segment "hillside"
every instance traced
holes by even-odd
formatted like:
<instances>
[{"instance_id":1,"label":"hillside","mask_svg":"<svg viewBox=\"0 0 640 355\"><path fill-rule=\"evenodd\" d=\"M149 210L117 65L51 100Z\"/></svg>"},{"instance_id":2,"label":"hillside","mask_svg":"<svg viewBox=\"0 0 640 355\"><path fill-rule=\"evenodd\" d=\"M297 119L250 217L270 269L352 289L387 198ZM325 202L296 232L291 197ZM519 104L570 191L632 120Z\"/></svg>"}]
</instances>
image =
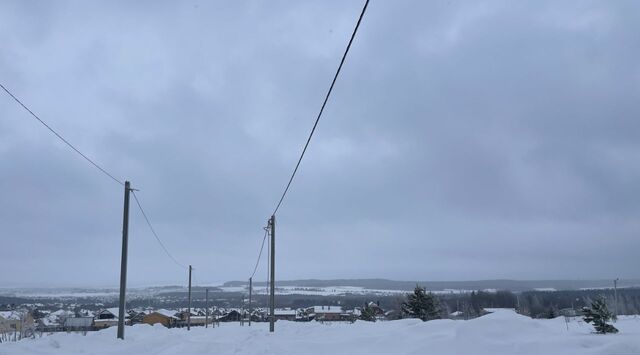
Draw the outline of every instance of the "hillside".
<instances>
[{"instance_id":1,"label":"hillside","mask_svg":"<svg viewBox=\"0 0 640 355\"><path fill-rule=\"evenodd\" d=\"M627 355L640 353L640 317L623 317L615 324L620 330L620 334L603 336L591 333L591 327L578 320L566 324L564 318L537 320L518 315L511 310L500 309L491 314L469 321L438 320L423 323L417 320L407 320L371 323L364 322L323 324L314 322L310 323L276 322L276 333L270 334L265 323L254 323L253 327L225 324L216 328L194 328L189 332L184 329L169 329L159 326L138 325L126 328L126 341L117 340L115 327L85 335L61 333L32 340L0 344L0 355L53 354L201 354L307 354L397 354L508 354L531 355L535 354L554 355Z\"/></svg>"}]
</instances>

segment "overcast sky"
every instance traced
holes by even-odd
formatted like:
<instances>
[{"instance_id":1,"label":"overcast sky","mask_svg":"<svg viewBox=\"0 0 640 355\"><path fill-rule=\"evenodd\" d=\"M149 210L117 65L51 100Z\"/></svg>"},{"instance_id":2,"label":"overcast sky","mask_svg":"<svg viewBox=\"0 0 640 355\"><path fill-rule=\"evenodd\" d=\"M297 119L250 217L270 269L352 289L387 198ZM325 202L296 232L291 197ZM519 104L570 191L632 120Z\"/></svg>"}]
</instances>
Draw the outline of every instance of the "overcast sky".
<instances>
[{"instance_id":1,"label":"overcast sky","mask_svg":"<svg viewBox=\"0 0 640 355\"><path fill-rule=\"evenodd\" d=\"M372 1L295 182L277 216L277 278L387 278L405 280L537 279L638 277L640 218L640 3L636 1L467 1ZM193 265L195 284L248 278L254 266L266 223L295 165L360 11L363 1L299 1L47 2L0 1L0 82L81 150L119 178L130 180L164 244L180 263ZM0 286L118 285L120 264L123 188L87 163L25 112L4 91L0 94ZM138 209L131 205L128 285L185 284L187 273L168 258L149 231ZM255 279L266 279L265 257Z\"/></svg>"}]
</instances>

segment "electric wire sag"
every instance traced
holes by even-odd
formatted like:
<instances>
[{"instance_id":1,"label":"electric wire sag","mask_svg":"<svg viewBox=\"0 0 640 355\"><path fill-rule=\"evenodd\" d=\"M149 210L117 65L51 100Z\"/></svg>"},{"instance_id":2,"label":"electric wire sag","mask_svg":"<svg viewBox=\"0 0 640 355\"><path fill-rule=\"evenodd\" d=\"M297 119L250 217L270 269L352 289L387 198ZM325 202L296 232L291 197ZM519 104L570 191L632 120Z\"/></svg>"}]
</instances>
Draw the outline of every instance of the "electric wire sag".
<instances>
[{"instance_id":1,"label":"electric wire sag","mask_svg":"<svg viewBox=\"0 0 640 355\"><path fill-rule=\"evenodd\" d=\"M168 250L162 242L156 232L145 212L140 203L134 190L131 190L131 192L137 205L139 208L146 222L155 238L158 242L164 251L175 264L182 268L187 268L187 267L179 262L170 254Z\"/></svg>"},{"instance_id":2,"label":"electric wire sag","mask_svg":"<svg viewBox=\"0 0 640 355\"><path fill-rule=\"evenodd\" d=\"M359 27L368 5L369 0L366 0L361 13L355 27L341 60L321 107L311 131L292 174L272 215L276 214L284 199L296 174L302 160L321 117L343 65Z\"/></svg>"},{"instance_id":3,"label":"electric wire sag","mask_svg":"<svg viewBox=\"0 0 640 355\"><path fill-rule=\"evenodd\" d=\"M125 184L120 180L116 178L111 174L84 154L61 135L52 128L30 109L20 100L8 90L5 86L0 83L0 87L10 96L21 106L50 131L62 141L77 153L83 158L107 176L122 186Z\"/></svg>"}]
</instances>

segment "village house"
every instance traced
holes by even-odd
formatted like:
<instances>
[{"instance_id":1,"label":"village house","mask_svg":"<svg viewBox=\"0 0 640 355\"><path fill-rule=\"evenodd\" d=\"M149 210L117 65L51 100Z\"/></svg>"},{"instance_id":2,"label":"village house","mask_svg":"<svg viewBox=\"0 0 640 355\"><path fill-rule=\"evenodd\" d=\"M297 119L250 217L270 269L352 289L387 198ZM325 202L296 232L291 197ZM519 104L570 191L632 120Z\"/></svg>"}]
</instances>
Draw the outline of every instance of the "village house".
<instances>
[{"instance_id":1,"label":"village house","mask_svg":"<svg viewBox=\"0 0 640 355\"><path fill-rule=\"evenodd\" d=\"M44 333L49 332L63 331L63 325L58 323L59 322L55 319L51 319L54 317L44 317L42 318L37 320L36 323L36 329L39 331Z\"/></svg>"},{"instance_id":2,"label":"village house","mask_svg":"<svg viewBox=\"0 0 640 355\"><path fill-rule=\"evenodd\" d=\"M240 311L236 310L237 309L232 309L221 316L219 317L219 321L221 322L225 322L240 321L243 317Z\"/></svg>"},{"instance_id":3,"label":"village house","mask_svg":"<svg viewBox=\"0 0 640 355\"><path fill-rule=\"evenodd\" d=\"M60 309L56 311L51 313L47 317L52 324L56 324L60 326L63 326L64 322L65 322L66 318L74 316L74 312L66 310Z\"/></svg>"},{"instance_id":4,"label":"village house","mask_svg":"<svg viewBox=\"0 0 640 355\"><path fill-rule=\"evenodd\" d=\"M97 313L94 320L94 324L97 329L102 329L107 328L111 326L117 326L118 322L118 316L119 308L109 308L101 311ZM126 319L125 322L126 324L130 324Z\"/></svg>"},{"instance_id":5,"label":"village house","mask_svg":"<svg viewBox=\"0 0 640 355\"><path fill-rule=\"evenodd\" d=\"M176 326L179 319L176 315L176 312L163 309L152 311L152 312L144 316L141 323L153 325L156 324L160 324L168 328Z\"/></svg>"},{"instance_id":6,"label":"village house","mask_svg":"<svg viewBox=\"0 0 640 355\"><path fill-rule=\"evenodd\" d=\"M274 316L276 320L280 320L295 321L297 317L298 312L294 309L290 309L286 308L287 309L275 309L274 312Z\"/></svg>"},{"instance_id":7,"label":"village house","mask_svg":"<svg viewBox=\"0 0 640 355\"><path fill-rule=\"evenodd\" d=\"M0 311L0 333L14 333L21 337L25 335L27 331L32 331L35 327L34 320L30 312L25 310L23 311L14 310L12 311Z\"/></svg>"},{"instance_id":8,"label":"village house","mask_svg":"<svg viewBox=\"0 0 640 355\"><path fill-rule=\"evenodd\" d=\"M343 311L341 306L314 306L306 309L306 313L310 319L314 319L318 321L337 321L341 320Z\"/></svg>"},{"instance_id":9,"label":"village house","mask_svg":"<svg viewBox=\"0 0 640 355\"><path fill-rule=\"evenodd\" d=\"M69 317L65 318L63 325L63 331L89 331L94 330L94 317L90 316L83 317Z\"/></svg>"},{"instance_id":10,"label":"village house","mask_svg":"<svg viewBox=\"0 0 640 355\"><path fill-rule=\"evenodd\" d=\"M190 316L192 320L198 314L193 310L190 312L186 310L176 312L175 316L178 317L178 321L177 321L176 325L180 327L187 326L188 320Z\"/></svg>"}]
</instances>

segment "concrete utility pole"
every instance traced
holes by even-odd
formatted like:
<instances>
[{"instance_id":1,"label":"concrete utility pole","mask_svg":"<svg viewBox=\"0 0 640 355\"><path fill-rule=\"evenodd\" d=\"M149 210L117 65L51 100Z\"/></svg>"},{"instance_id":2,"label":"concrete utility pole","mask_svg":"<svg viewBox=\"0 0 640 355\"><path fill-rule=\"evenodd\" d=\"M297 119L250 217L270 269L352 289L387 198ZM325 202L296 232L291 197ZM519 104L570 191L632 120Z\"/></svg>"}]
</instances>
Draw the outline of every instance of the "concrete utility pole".
<instances>
[{"instance_id":1,"label":"concrete utility pole","mask_svg":"<svg viewBox=\"0 0 640 355\"><path fill-rule=\"evenodd\" d=\"M619 281L619 277L614 280L614 299L615 303L614 310L615 319L617 319L618 313L618 306L617 287L617 282Z\"/></svg>"},{"instance_id":2,"label":"concrete utility pole","mask_svg":"<svg viewBox=\"0 0 640 355\"><path fill-rule=\"evenodd\" d=\"M271 294L270 295L270 332L274 332L275 314L275 215L272 215L270 220L271 236L271 251L270 280L271 278L270 290Z\"/></svg>"},{"instance_id":3,"label":"concrete utility pole","mask_svg":"<svg viewBox=\"0 0 640 355\"><path fill-rule=\"evenodd\" d=\"M205 315L205 328L209 328L208 327L209 311L208 298L209 289L207 288L205 292L205 304L206 308Z\"/></svg>"},{"instance_id":4,"label":"concrete utility pole","mask_svg":"<svg viewBox=\"0 0 640 355\"><path fill-rule=\"evenodd\" d=\"M129 213L129 198L131 189L129 181L125 181L124 206L123 218L122 241L121 271L120 280L119 310L118 315L118 321L117 338L124 339L125 311L125 306L127 267L128 245L128 235Z\"/></svg>"},{"instance_id":5,"label":"concrete utility pole","mask_svg":"<svg viewBox=\"0 0 640 355\"><path fill-rule=\"evenodd\" d=\"M190 330L191 302L191 285L192 267L193 266L189 265L189 272L188 291L188 305L187 324L187 330Z\"/></svg>"},{"instance_id":6,"label":"concrete utility pole","mask_svg":"<svg viewBox=\"0 0 640 355\"><path fill-rule=\"evenodd\" d=\"M248 325L251 326L252 305L252 278L250 278L249 281L249 318Z\"/></svg>"}]
</instances>

